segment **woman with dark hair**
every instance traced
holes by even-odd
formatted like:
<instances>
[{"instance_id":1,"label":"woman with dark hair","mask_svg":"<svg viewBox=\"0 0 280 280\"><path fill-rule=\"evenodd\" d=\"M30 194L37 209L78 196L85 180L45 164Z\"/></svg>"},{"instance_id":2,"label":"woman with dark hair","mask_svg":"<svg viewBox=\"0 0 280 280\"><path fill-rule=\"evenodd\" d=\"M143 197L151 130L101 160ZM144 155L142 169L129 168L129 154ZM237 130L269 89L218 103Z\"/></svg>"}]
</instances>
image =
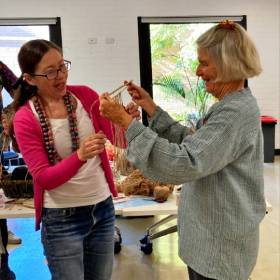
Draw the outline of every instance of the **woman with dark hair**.
<instances>
[{"instance_id":1,"label":"woman with dark hair","mask_svg":"<svg viewBox=\"0 0 280 280\"><path fill-rule=\"evenodd\" d=\"M82 279L107 280L111 279L114 251L114 229L115 215L112 197L117 195L109 163L104 146L108 138L115 145L115 132L112 128L111 122L100 116L98 94L87 86L67 86L67 80L71 62L64 59L61 49L52 42L44 40L32 40L22 46L18 55L18 60L22 75L18 82L14 102L15 114L13 122L15 136L17 143L34 181L34 192L37 231L42 220L42 241L50 270L53 280L75 280ZM133 106L130 112L133 116L138 116L137 106Z\"/></svg>"},{"instance_id":2,"label":"woman with dark hair","mask_svg":"<svg viewBox=\"0 0 280 280\"><path fill-rule=\"evenodd\" d=\"M256 262L259 244L259 225L266 212L264 193L263 170L263 138L260 120L260 112L256 101L249 88L244 87L244 80L260 74L262 70L257 49L247 33L239 24L229 21L224 21L211 28L199 37L197 41L199 62L196 73L204 80L207 91L218 99L200 123L195 133L172 119L167 113L157 106L145 90L134 84L128 85L128 90L136 103L144 109L150 118L149 128L134 120L106 94L102 95L100 108L102 115L122 126L126 131L128 142L127 159L147 176L159 181L182 185L178 214L179 255L188 267L189 279L196 280L210 279L223 280L248 280Z\"/></svg>"}]
</instances>

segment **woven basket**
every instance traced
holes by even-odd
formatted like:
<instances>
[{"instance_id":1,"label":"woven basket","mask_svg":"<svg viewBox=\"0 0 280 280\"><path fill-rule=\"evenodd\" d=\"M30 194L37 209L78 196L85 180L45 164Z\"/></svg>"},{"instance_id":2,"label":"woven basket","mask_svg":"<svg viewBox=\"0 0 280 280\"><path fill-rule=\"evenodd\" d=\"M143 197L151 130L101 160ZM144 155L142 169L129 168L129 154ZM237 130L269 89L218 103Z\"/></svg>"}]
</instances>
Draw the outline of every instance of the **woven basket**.
<instances>
[{"instance_id":1,"label":"woven basket","mask_svg":"<svg viewBox=\"0 0 280 280\"><path fill-rule=\"evenodd\" d=\"M0 186L3 190L6 197L11 198L30 198L34 197L33 186L33 181L31 180L12 180L10 175L5 175L0 181Z\"/></svg>"}]
</instances>

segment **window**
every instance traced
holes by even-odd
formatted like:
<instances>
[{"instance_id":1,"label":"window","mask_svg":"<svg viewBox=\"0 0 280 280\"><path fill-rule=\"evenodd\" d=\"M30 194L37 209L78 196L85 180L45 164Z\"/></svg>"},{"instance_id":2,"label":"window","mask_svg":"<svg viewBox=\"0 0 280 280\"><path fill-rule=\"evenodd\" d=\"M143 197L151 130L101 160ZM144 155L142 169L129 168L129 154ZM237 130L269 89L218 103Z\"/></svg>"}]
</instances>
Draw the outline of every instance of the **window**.
<instances>
[{"instance_id":1,"label":"window","mask_svg":"<svg viewBox=\"0 0 280 280\"><path fill-rule=\"evenodd\" d=\"M195 74L197 63L197 57L195 41L202 33L218 22L224 19L229 19L239 23L246 28L246 16L225 16L223 17L195 17L161 18L139 17L138 20L140 63L141 86L150 92L156 103L169 113L174 119L185 124L195 125L196 120L204 115L207 109L214 101L212 97L206 93L203 82L198 80ZM143 123L147 125L147 116L143 111Z\"/></svg>"},{"instance_id":2,"label":"window","mask_svg":"<svg viewBox=\"0 0 280 280\"><path fill-rule=\"evenodd\" d=\"M21 75L17 60L17 55L20 48L24 43L30 40L35 39L43 39L50 40L54 42L60 46L62 46L61 34L60 19L58 18L47 18L25 19L0 19L0 45L1 61L4 63L18 76ZM4 108L11 103L12 99L8 93L3 88L2 93L2 100Z\"/></svg>"}]
</instances>

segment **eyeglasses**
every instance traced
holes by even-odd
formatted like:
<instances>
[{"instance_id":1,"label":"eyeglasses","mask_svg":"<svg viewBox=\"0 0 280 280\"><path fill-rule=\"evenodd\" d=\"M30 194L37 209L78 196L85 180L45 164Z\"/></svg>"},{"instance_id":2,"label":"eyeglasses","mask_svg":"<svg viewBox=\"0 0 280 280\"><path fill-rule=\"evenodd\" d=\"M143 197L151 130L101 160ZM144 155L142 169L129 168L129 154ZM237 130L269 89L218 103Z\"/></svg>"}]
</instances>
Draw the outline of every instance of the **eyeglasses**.
<instances>
[{"instance_id":1,"label":"eyeglasses","mask_svg":"<svg viewBox=\"0 0 280 280\"><path fill-rule=\"evenodd\" d=\"M58 69L54 69L49 71L44 74L39 74L33 73L29 75L35 76L39 76L47 78L48 80L52 80L57 78L60 71L63 73L67 73L71 68L71 62L67 60L64 60L63 64L60 65Z\"/></svg>"}]
</instances>

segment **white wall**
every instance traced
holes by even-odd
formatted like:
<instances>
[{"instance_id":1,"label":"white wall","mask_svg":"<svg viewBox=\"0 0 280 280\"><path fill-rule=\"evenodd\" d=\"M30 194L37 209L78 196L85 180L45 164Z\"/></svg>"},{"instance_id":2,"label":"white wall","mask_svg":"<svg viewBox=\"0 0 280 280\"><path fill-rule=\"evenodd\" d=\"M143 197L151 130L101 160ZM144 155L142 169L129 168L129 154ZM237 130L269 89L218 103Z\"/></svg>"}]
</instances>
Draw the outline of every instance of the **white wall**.
<instances>
[{"instance_id":1,"label":"white wall","mask_svg":"<svg viewBox=\"0 0 280 280\"><path fill-rule=\"evenodd\" d=\"M109 90L117 86L125 79L132 79L138 83L140 79L139 66L137 16L181 16L204 15L247 15L247 23L248 31L256 44L260 53L264 70L260 77L249 80L250 86L259 103L262 115L271 115L278 119L276 134L276 148L280 149L280 103L279 80L279 0L217 0L213 1L199 0L192 1L186 0L103 0L49 0L45 1L35 0L11 0L7 1L1 0L0 18L11 17L61 17L64 54L65 58L71 60L73 67L70 74L70 83L81 84L86 84L101 92ZM115 38L115 44L105 44L105 38ZM97 44L88 45L88 38L97 38Z\"/></svg>"}]
</instances>

